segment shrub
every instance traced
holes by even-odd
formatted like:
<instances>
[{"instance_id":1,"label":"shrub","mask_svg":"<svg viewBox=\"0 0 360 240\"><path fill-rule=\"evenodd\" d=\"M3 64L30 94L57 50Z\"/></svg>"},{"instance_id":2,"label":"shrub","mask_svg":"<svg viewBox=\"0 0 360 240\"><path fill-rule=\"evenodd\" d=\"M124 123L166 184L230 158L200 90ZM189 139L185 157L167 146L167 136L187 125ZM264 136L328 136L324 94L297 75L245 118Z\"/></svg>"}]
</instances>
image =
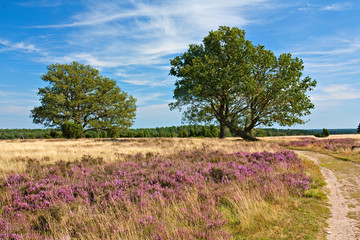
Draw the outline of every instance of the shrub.
<instances>
[{"instance_id":1,"label":"shrub","mask_svg":"<svg viewBox=\"0 0 360 240\"><path fill-rule=\"evenodd\" d=\"M328 130L324 128L323 129L322 133L317 133L313 136L318 137L328 137L330 134L329 130Z\"/></svg>"},{"instance_id":2,"label":"shrub","mask_svg":"<svg viewBox=\"0 0 360 240\"><path fill-rule=\"evenodd\" d=\"M83 132L83 128L82 125L72 121L67 121L62 124L61 129L64 137L67 138L79 138L81 137Z\"/></svg>"},{"instance_id":3,"label":"shrub","mask_svg":"<svg viewBox=\"0 0 360 240\"><path fill-rule=\"evenodd\" d=\"M50 131L50 136L53 138L61 138L62 136L62 132L60 131L54 130L54 129Z\"/></svg>"},{"instance_id":4,"label":"shrub","mask_svg":"<svg viewBox=\"0 0 360 240\"><path fill-rule=\"evenodd\" d=\"M323 135L326 137L328 137L330 134L329 130L328 130L324 128L323 129Z\"/></svg>"}]
</instances>

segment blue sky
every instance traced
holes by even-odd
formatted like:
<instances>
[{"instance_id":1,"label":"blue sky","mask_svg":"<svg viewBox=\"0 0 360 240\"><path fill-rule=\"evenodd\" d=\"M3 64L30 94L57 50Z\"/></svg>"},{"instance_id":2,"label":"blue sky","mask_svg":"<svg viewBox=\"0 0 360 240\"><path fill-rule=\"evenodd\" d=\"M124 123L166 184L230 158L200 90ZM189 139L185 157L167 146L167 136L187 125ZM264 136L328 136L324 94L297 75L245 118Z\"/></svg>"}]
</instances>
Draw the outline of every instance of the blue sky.
<instances>
[{"instance_id":1,"label":"blue sky","mask_svg":"<svg viewBox=\"0 0 360 240\"><path fill-rule=\"evenodd\" d=\"M181 125L181 112L169 110L168 105L172 100L175 78L168 75L170 67L169 59L186 51L189 44L200 43L210 30L216 30L220 25L235 26L246 30L246 37L255 44L261 44L278 54L289 52L303 60L305 67L304 74L316 79L319 85L309 94L315 106L307 124L293 127L306 129L319 128L356 128L360 120L360 1L334 1L236 0L176 0L168 1L146 0L14 0L0 0L0 128L39 128L43 126L33 124L29 115L32 108L40 104L37 94L37 89L46 85L40 78L49 64L78 61L99 69L102 75L115 79L122 89L137 98L138 111L134 128Z\"/></svg>"}]
</instances>

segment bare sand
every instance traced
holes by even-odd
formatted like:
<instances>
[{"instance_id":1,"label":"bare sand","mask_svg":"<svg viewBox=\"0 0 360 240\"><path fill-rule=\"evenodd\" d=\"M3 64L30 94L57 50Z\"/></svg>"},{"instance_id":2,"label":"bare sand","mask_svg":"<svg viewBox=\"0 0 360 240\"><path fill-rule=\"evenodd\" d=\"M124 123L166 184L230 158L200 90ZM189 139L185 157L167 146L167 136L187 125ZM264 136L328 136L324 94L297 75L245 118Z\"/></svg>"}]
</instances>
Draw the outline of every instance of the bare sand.
<instances>
[{"instance_id":1,"label":"bare sand","mask_svg":"<svg viewBox=\"0 0 360 240\"><path fill-rule=\"evenodd\" d=\"M338 171L333 169L331 170L324 166L332 164L334 166L339 163L340 160L333 158L323 154L307 151L293 151L300 155L312 160L316 164L320 166L322 174L324 175L329 191L328 198L330 206L331 216L328 220L328 235L327 239L332 240L345 240L360 239L360 209L359 200L356 196L360 193L360 165L349 162L340 162L342 169Z\"/></svg>"}]
</instances>

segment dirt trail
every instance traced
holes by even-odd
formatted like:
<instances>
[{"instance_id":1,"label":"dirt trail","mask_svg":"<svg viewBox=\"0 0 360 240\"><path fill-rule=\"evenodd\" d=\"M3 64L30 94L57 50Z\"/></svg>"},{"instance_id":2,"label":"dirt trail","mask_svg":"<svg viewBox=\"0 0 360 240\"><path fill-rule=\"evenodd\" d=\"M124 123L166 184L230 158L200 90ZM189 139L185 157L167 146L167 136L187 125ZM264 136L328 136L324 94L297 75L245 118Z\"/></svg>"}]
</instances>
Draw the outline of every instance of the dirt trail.
<instances>
[{"instance_id":1,"label":"dirt trail","mask_svg":"<svg viewBox=\"0 0 360 240\"><path fill-rule=\"evenodd\" d=\"M315 164L319 165L327 183L327 187L329 191L328 197L330 206L331 216L328 220L328 234L327 239L332 240L343 240L360 239L360 169L360 165L354 164L350 162L346 162L318 153L306 151L294 151L299 155L307 158L315 162Z\"/></svg>"}]
</instances>

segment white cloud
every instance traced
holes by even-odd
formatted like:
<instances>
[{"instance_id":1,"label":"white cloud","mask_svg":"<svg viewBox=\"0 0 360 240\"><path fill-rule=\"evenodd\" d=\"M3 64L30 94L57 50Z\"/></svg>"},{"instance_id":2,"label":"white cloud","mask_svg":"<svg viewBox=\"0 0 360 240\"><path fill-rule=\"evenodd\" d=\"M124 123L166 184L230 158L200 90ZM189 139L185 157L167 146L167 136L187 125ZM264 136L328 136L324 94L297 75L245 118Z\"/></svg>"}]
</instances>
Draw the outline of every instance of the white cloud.
<instances>
[{"instance_id":1,"label":"white cloud","mask_svg":"<svg viewBox=\"0 0 360 240\"><path fill-rule=\"evenodd\" d=\"M144 107L146 104L147 106L149 102L159 101L161 99L159 98L165 95L161 93L149 93L151 94L145 93L146 94L139 92L133 95L137 100L136 104L139 106Z\"/></svg>"},{"instance_id":2,"label":"white cloud","mask_svg":"<svg viewBox=\"0 0 360 240\"><path fill-rule=\"evenodd\" d=\"M28 106L11 105L9 106L0 106L0 109L1 115L8 114L19 116L29 115L30 114L30 110L34 107Z\"/></svg>"},{"instance_id":3,"label":"white cloud","mask_svg":"<svg viewBox=\"0 0 360 240\"><path fill-rule=\"evenodd\" d=\"M167 86L172 85L173 81L171 80L156 81L145 80L137 79L127 79L123 80L120 80L123 82L138 86L149 86L153 87L162 86Z\"/></svg>"},{"instance_id":4,"label":"white cloud","mask_svg":"<svg viewBox=\"0 0 360 240\"><path fill-rule=\"evenodd\" d=\"M134 127L136 128L138 127L147 128L163 126L176 126L181 124L181 113L178 111L171 111L168 106L167 104L153 104L155 105L150 105L145 107L141 107L137 109L137 116L136 118Z\"/></svg>"},{"instance_id":5,"label":"white cloud","mask_svg":"<svg viewBox=\"0 0 360 240\"><path fill-rule=\"evenodd\" d=\"M322 7L321 10L326 11L341 11L351 9L352 5L352 3L350 2L344 2L340 3L336 3Z\"/></svg>"},{"instance_id":6,"label":"white cloud","mask_svg":"<svg viewBox=\"0 0 360 240\"><path fill-rule=\"evenodd\" d=\"M215 30L221 25L225 25L243 27L250 24L262 23L264 16L260 13L277 7L273 0L225 0L221 1L215 0L204 1L200 0L187 1L177 0L164 2L160 1L152 1L132 0L122 1L110 0L106 1L92 0L86 7L85 11L80 12L63 23L40 26L36 28L67 28L67 34L59 45L64 44L68 47L65 49L55 49L49 42L49 48L36 57L36 61L43 62L47 64L56 62L63 63L74 61L83 62L101 70L109 67L114 72L122 71L128 74L120 81L139 86L145 85L154 87L171 85L173 81L168 79L169 60L173 55L186 51L189 44L200 43L203 37L211 30ZM145 66L147 68L141 72L129 73L135 68L140 69ZM168 71L158 72L154 75L152 70L159 70L159 69Z\"/></svg>"},{"instance_id":7,"label":"white cloud","mask_svg":"<svg viewBox=\"0 0 360 240\"><path fill-rule=\"evenodd\" d=\"M314 93L310 98L314 101L328 101L332 102L332 104L335 102L346 100L360 99L360 89L357 89L352 86L348 84L334 84L332 85L331 85L319 88L318 93Z\"/></svg>"},{"instance_id":8,"label":"white cloud","mask_svg":"<svg viewBox=\"0 0 360 240\"><path fill-rule=\"evenodd\" d=\"M121 70L123 71L119 71L114 75L121 78L119 81L127 83L133 85L137 86L158 87L169 86L174 84L174 79L170 79L160 80L164 78L163 76L159 76L156 74L141 73L141 74L132 73L128 73L128 71Z\"/></svg>"},{"instance_id":9,"label":"white cloud","mask_svg":"<svg viewBox=\"0 0 360 240\"><path fill-rule=\"evenodd\" d=\"M24 42L11 42L6 40L0 39L0 47L2 46L4 47L0 48L0 52L7 51L17 51L30 53L31 52L37 52L41 50L36 47L36 46L32 44L28 44Z\"/></svg>"},{"instance_id":10,"label":"white cloud","mask_svg":"<svg viewBox=\"0 0 360 240\"><path fill-rule=\"evenodd\" d=\"M187 1L153 2L149 3L144 1L94 1L87 5L87 11L76 14L69 23L64 23L42 26L36 26L42 28L78 28L69 34L65 41L76 50L66 53L62 52L48 53L39 60L46 61L57 59L64 60L72 59L83 61L96 67L106 67L110 68L133 65L146 65L151 66L168 63L168 56L186 50L190 43L199 43L209 30L215 29L220 25L243 26L260 21L261 16L250 15L247 10L260 6L264 6L270 0L225 0L220 2L216 0L204 1Z\"/></svg>"},{"instance_id":11,"label":"white cloud","mask_svg":"<svg viewBox=\"0 0 360 240\"><path fill-rule=\"evenodd\" d=\"M325 36L306 40L312 44L303 44L298 46L297 50L293 51L294 55L303 59L305 67L305 73L316 79L320 82L325 81L329 84L337 84L340 82L352 85L357 82L359 82L360 74L359 76L360 52L360 34L339 35L337 36Z\"/></svg>"},{"instance_id":12,"label":"white cloud","mask_svg":"<svg viewBox=\"0 0 360 240\"><path fill-rule=\"evenodd\" d=\"M24 1L17 4L24 7L56 7L61 6L64 0L26 0L28 1Z\"/></svg>"},{"instance_id":13,"label":"white cloud","mask_svg":"<svg viewBox=\"0 0 360 240\"><path fill-rule=\"evenodd\" d=\"M299 11L341 11L350 10L353 8L353 4L350 2L346 2L336 3L323 6L325 5L323 5L306 2L305 5L298 8Z\"/></svg>"}]
</instances>

